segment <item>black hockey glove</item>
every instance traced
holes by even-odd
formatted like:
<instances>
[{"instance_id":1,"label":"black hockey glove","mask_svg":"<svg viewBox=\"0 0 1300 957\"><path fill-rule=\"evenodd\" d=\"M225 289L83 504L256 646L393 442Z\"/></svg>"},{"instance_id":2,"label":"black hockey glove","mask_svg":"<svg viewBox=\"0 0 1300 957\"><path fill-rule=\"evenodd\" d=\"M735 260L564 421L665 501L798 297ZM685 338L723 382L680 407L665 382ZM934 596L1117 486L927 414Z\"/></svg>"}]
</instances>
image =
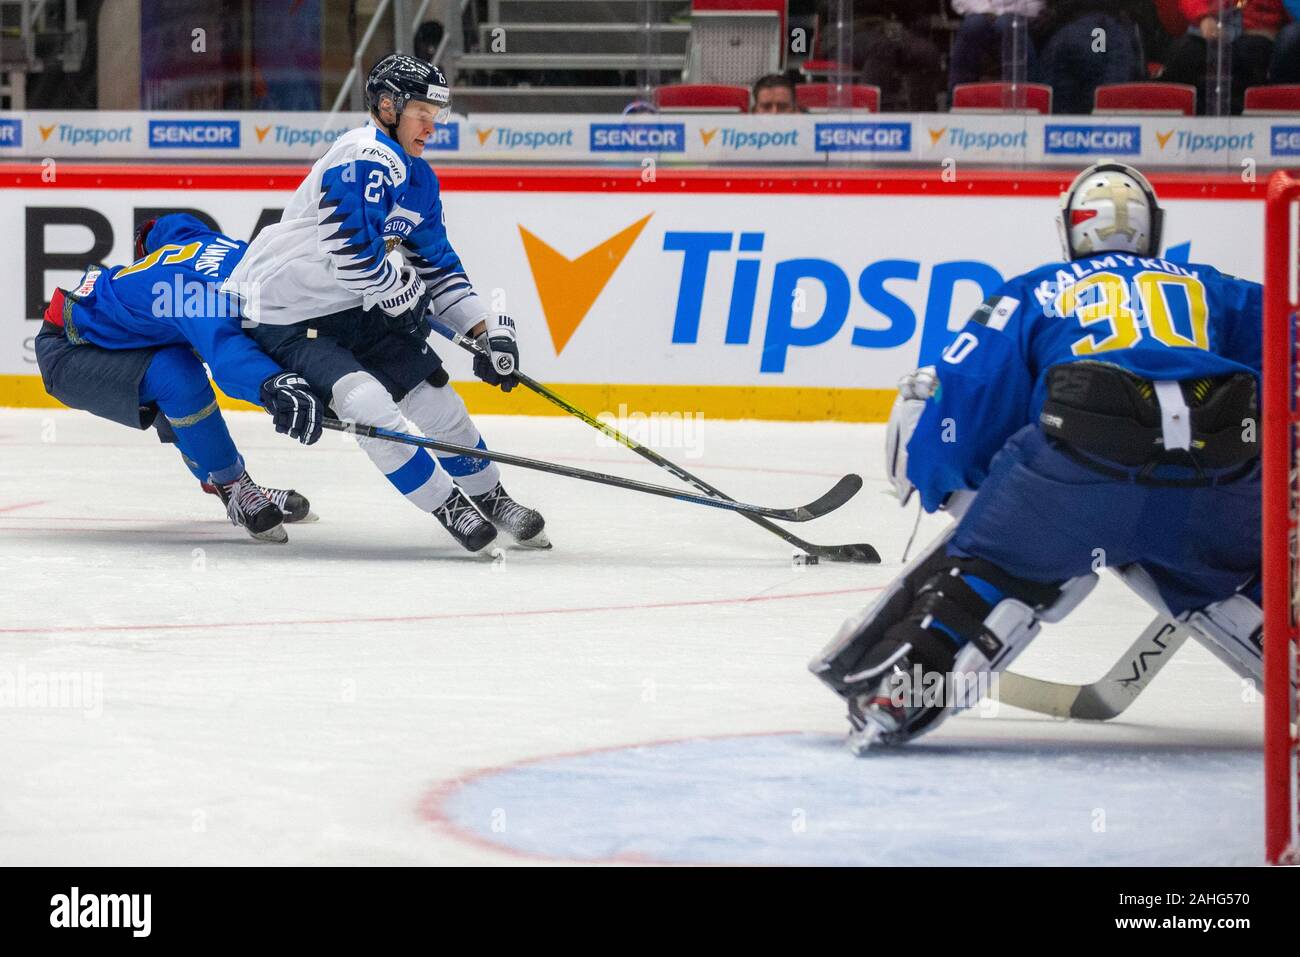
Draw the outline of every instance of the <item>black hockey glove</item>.
<instances>
[{"instance_id":1,"label":"black hockey glove","mask_svg":"<svg viewBox=\"0 0 1300 957\"><path fill-rule=\"evenodd\" d=\"M273 417L277 432L288 435L305 445L314 444L322 434L324 410L323 404L311 389L306 380L295 372L283 372L266 379L260 387L260 398L263 405Z\"/></svg>"},{"instance_id":2,"label":"black hockey glove","mask_svg":"<svg viewBox=\"0 0 1300 957\"><path fill-rule=\"evenodd\" d=\"M477 377L491 385L498 386L505 392L510 392L519 382L514 374L520 362L515 333L515 323L511 317L502 315L490 318L486 321L487 329L477 337L476 342L479 349L473 360L473 371Z\"/></svg>"}]
</instances>

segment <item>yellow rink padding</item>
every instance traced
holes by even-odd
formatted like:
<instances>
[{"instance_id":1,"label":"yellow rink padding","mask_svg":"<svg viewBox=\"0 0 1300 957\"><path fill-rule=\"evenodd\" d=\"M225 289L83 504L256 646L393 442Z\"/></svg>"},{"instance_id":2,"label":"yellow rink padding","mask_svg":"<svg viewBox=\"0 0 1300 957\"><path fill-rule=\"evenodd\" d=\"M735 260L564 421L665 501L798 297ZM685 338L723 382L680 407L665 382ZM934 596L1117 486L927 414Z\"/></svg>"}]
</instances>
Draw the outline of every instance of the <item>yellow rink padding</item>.
<instances>
[{"instance_id":1,"label":"yellow rink padding","mask_svg":"<svg viewBox=\"0 0 1300 957\"><path fill-rule=\"evenodd\" d=\"M637 413L702 414L707 418L809 421L886 422L896 392L892 389L841 389L757 386L612 385L579 383L548 384L570 403L595 416L606 412L616 417ZM482 382L454 383L472 414L564 415L568 414L538 395L521 387L507 394ZM57 408L62 405L46 393L37 375L0 375L0 407ZM217 392L223 409L252 410L256 407Z\"/></svg>"}]
</instances>

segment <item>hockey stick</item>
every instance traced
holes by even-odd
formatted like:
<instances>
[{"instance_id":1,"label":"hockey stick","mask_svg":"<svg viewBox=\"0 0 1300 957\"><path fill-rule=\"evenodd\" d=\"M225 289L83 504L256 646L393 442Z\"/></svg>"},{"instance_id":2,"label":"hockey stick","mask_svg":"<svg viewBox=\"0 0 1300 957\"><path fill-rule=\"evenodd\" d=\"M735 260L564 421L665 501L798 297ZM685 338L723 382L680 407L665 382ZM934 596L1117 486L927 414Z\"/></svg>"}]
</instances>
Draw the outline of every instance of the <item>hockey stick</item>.
<instances>
[{"instance_id":1,"label":"hockey stick","mask_svg":"<svg viewBox=\"0 0 1300 957\"><path fill-rule=\"evenodd\" d=\"M660 496L749 515L762 515L790 522L808 521L834 511L855 495L862 485L862 479L855 475L846 475L821 497L808 504L789 509L770 508L692 494L667 487L509 454L455 444L366 425L357 424L326 417L323 423L325 428L353 433L361 436L423 447L460 456L479 458L524 468Z\"/></svg>"},{"instance_id":2,"label":"hockey stick","mask_svg":"<svg viewBox=\"0 0 1300 957\"><path fill-rule=\"evenodd\" d=\"M1188 632L1177 623L1158 615L1104 677L1090 684L1080 685L1053 682L1009 672L1001 673L998 678L997 697L1003 703L1056 717L1100 721L1110 720L1123 712L1143 691L1186 640Z\"/></svg>"},{"instance_id":3,"label":"hockey stick","mask_svg":"<svg viewBox=\"0 0 1300 957\"><path fill-rule=\"evenodd\" d=\"M544 385L517 370L513 373L521 384L640 456L658 466L711 498L724 502L735 501L726 494L645 446L570 403ZM882 559L871 544L818 545L804 540L755 513L735 510L753 523L771 532L810 555L832 561L878 564ZM470 353L480 355L481 351L475 341L452 330L436 325L435 330Z\"/></svg>"}]
</instances>

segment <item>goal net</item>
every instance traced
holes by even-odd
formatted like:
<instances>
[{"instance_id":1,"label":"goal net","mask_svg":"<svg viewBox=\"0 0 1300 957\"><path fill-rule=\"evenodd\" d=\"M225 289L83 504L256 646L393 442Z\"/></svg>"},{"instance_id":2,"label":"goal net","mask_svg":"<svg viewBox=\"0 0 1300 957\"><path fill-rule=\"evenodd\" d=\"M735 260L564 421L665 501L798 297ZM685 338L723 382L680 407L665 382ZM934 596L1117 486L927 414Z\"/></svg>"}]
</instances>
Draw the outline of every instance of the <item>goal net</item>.
<instances>
[{"instance_id":1,"label":"goal net","mask_svg":"<svg viewBox=\"0 0 1300 957\"><path fill-rule=\"evenodd\" d=\"M1300 292L1300 181L1284 173L1275 173L1268 183L1266 222L1262 401L1263 511L1263 609L1266 811L1266 851L1269 862L1300 864L1300 750L1297 739L1297 648L1300 637L1300 564L1297 560L1297 513L1300 502L1300 418L1297 414L1298 387L1296 337Z\"/></svg>"}]
</instances>

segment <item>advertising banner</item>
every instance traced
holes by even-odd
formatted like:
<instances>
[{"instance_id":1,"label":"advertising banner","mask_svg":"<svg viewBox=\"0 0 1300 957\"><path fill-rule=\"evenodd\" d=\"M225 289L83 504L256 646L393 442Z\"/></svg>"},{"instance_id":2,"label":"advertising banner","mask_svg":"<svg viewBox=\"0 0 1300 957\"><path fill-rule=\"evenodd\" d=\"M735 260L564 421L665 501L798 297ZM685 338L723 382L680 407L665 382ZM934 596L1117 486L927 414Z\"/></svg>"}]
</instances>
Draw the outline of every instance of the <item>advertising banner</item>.
<instances>
[{"instance_id":1,"label":"advertising banner","mask_svg":"<svg viewBox=\"0 0 1300 957\"><path fill-rule=\"evenodd\" d=\"M882 178L820 185L773 172L728 178L681 174L672 183L632 181L615 190L602 188L602 173L521 171L499 184L448 171L443 176L447 228L470 278L491 308L516 318L524 369L541 381L618 389L629 403L690 394L711 414L789 418L884 418L898 376L935 358L954 330L1008 277L1058 258L1055 180L987 177L960 193L939 196L916 180ZM72 287L88 262L129 262L133 223L167 208L194 211L235 237L246 238L279 217L288 189L214 189L142 188L138 177L119 188L0 188L0 215L15 226L14 250L0 265L0 377L34 375L32 343L44 305L55 286ZM1206 262L1245 278L1261 278L1262 202L1249 198L1195 199L1167 197L1166 255L1179 261ZM458 355L450 364L457 376L469 376Z\"/></svg>"}]
</instances>

